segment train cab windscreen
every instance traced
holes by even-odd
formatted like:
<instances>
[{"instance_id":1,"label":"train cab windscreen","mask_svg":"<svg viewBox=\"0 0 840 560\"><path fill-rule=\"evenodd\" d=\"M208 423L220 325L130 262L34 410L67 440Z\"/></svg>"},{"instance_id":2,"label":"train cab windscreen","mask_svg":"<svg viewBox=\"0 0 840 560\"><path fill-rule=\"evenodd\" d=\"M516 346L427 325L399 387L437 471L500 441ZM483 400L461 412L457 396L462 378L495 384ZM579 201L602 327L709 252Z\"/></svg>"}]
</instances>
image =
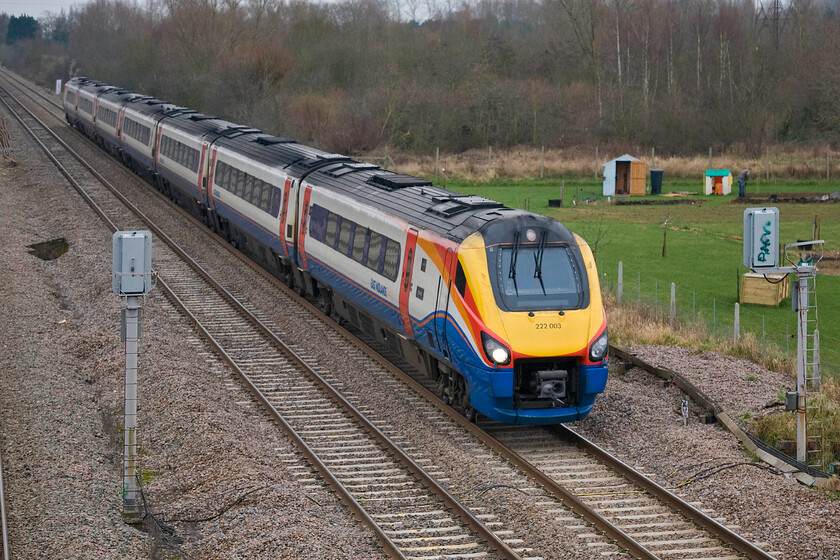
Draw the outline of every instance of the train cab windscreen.
<instances>
[{"instance_id":1,"label":"train cab windscreen","mask_svg":"<svg viewBox=\"0 0 840 560\"><path fill-rule=\"evenodd\" d=\"M515 233L514 243L488 248L489 263L495 264L494 290L500 307L513 311L563 310L578 309L587 306L588 294L581 260L576 247L565 243L547 243L546 238L547 234L543 233L536 242L521 243Z\"/></svg>"}]
</instances>

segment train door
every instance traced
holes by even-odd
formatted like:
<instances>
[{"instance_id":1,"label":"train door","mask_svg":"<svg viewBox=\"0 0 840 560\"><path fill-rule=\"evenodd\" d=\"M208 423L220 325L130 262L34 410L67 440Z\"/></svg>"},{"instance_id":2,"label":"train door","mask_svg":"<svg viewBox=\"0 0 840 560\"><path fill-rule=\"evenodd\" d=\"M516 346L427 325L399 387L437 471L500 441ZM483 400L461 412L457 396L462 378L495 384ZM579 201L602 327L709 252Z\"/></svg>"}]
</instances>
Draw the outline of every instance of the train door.
<instances>
[{"instance_id":1,"label":"train door","mask_svg":"<svg viewBox=\"0 0 840 560\"><path fill-rule=\"evenodd\" d=\"M211 143L203 140L200 154L197 181L197 187L201 194L201 198L203 203L210 206L210 191L211 155L209 148Z\"/></svg>"},{"instance_id":2,"label":"train door","mask_svg":"<svg viewBox=\"0 0 840 560\"><path fill-rule=\"evenodd\" d=\"M436 317L434 321L435 334L437 339L438 346L445 357L448 358L450 356L446 331L450 299L450 294L452 278L451 269L456 254L450 247L446 252L444 260L444 266L442 275L439 281L436 303Z\"/></svg>"},{"instance_id":3,"label":"train door","mask_svg":"<svg viewBox=\"0 0 840 560\"><path fill-rule=\"evenodd\" d=\"M409 228L407 235L404 254L404 261L402 269L402 278L400 288L399 306L405 332L409 337L413 337L413 330L411 323L409 312L409 304L412 285L412 276L414 256L418 233L417 229Z\"/></svg>"},{"instance_id":4,"label":"train door","mask_svg":"<svg viewBox=\"0 0 840 560\"><path fill-rule=\"evenodd\" d=\"M294 237L293 232L293 227L291 223L287 224L290 194L292 183L292 179L286 179L283 190L281 205L279 228L278 234L281 241L281 247L283 255L287 260L290 256L289 244L293 242Z\"/></svg>"},{"instance_id":5,"label":"train door","mask_svg":"<svg viewBox=\"0 0 840 560\"><path fill-rule=\"evenodd\" d=\"M308 267L304 246L305 242L306 230L308 223L308 214L311 191L311 187L306 185L303 195L303 199L295 213L298 218L295 225L295 237L297 240L294 247L294 260L302 270L306 270ZM300 199L300 192L297 198Z\"/></svg>"},{"instance_id":6,"label":"train door","mask_svg":"<svg viewBox=\"0 0 840 560\"><path fill-rule=\"evenodd\" d=\"M122 147L122 132L125 107L119 107L117 113L116 129L115 133L117 140L117 145Z\"/></svg>"}]
</instances>

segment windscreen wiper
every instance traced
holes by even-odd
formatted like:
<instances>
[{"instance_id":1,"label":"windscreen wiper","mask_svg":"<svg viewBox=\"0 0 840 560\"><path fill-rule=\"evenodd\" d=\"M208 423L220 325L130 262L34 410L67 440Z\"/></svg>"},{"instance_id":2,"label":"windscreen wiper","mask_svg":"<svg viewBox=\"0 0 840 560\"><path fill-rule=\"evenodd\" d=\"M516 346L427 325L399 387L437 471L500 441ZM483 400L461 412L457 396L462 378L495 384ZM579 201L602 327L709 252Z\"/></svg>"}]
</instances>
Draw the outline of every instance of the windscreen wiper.
<instances>
[{"instance_id":1,"label":"windscreen wiper","mask_svg":"<svg viewBox=\"0 0 840 560\"><path fill-rule=\"evenodd\" d=\"M541 236L539 245L538 252L534 254L535 262L535 272L534 277L539 279L540 284L543 291L544 295L548 295L546 293L541 271L542 263L546 241L547 236L547 232L544 231Z\"/></svg>"},{"instance_id":2,"label":"windscreen wiper","mask_svg":"<svg viewBox=\"0 0 840 560\"><path fill-rule=\"evenodd\" d=\"M520 232L516 231L514 235L514 245L513 252L511 256L511 262L509 272L509 276L513 281L515 291L518 296L518 287L516 281L516 266L518 254L519 246Z\"/></svg>"}]
</instances>

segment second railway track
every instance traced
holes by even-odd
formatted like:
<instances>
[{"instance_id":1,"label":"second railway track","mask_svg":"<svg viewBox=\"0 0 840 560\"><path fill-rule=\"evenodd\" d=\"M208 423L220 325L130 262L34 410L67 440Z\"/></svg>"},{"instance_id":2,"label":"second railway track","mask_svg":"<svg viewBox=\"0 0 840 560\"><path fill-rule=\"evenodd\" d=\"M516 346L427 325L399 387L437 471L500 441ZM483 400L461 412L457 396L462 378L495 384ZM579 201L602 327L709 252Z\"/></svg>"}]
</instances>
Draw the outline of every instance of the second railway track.
<instances>
[{"instance_id":1,"label":"second railway track","mask_svg":"<svg viewBox=\"0 0 840 560\"><path fill-rule=\"evenodd\" d=\"M519 554L530 554L519 540L510 540L510 545L500 542L475 524L478 516L468 512L453 513L457 507L447 502L446 492L435 497L418 463L428 464L428 460L393 463L394 450L385 443L354 443L359 437L378 429L364 428L346 415L365 404L343 404L344 411L324 412L323 407L337 397L296 397L313 388L317 382L303 382L300 374L293 371L294 351L279 359L270 329L260 330L254 318L237 318L238 311L221 312L221 303L209 304L205 287L197 292L184 291L197 282L185 272L169 270L169 256L158 258L156 265L162 277L169 279L179 297L231 357L231 361L252 374L250 384L291 424L298 424L309 448L324 453L323 466L336 465L362 499L347 500L382 505L390 500L404 508L419 505L416 516L408 517L377 509L370 514L398 548L414 556L503 554L515 546ZM597 474L597 460L569 459L560 452L556 433L548 438L537 429L516 429L495 425L485 427L516 452L505 459L519 470L532 462L547 479L570 486L569 493L590 504L584 509L571 504L568 499L547 488L543 503L546 514L575 522L569 507L637 557L724 558L770 558L766 554L734 534L717 535L718 528L694 529L698 522L667 503L668 498L644 496L650 503L640 504L638 483L618 481L613 473ZM464 433L458 416L446 418L437 411L426 414L446 432L480 450L491 440L476 433L480 443ZM543 483L539 475L531 474L531 483L538 494ZM449 475L432 464L428 470L444 481ZM602 505L615 501L624 512L610 512ZM394 392L411 391L405 384L392 381ZM426 511L429 522L424 528L416 524ZM304 409L304 400L316 402L316 411ZM601 499L592 494L618 496L618 499ZM586 464L585 472L575 471L574 465ZM360 398L356 392L347 397L348 402ZM390 470L397 475L397 479L385 479ZM567 505L560 515L558 499ZM612 489L593 486L604 482ZM408 394L403 399L423 400ZM564 479L563 473L579 473ZM346 435L347 442L334 444ZM492 518L492 514L480 513L482 517ZM442 412L451 412L437 403ZM635 518L635 522L615 518ZM570 460L567 467L557 465Z\"/></svg>"}]
</instances>

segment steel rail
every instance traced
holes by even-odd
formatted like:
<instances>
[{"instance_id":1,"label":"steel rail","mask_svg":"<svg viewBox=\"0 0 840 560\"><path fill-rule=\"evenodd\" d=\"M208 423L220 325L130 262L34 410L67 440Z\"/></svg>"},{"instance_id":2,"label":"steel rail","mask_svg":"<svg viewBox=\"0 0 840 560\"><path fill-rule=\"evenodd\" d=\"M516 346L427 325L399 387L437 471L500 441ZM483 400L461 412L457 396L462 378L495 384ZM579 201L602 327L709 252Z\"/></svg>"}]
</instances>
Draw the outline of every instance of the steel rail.
<instances>
[{"instance_id":1,"label":"steel rail","mask_svg":"<svg viewBox=\"0 0 840 560\"><path fill-rule=\"evenodd\" d=\"M0 536L2 536L2 556L0 556L0 560L11 560L9 542L5 503L4 485L2 459L0 455Z\"/></svg>"},{"instance_id":2,"label":"steel rail","mask_svg":"<svg viewBox=\"0 0 840 560\"><path fill-rule=\"evenodd\" d=\"M4 75L6 78L13 82L15 86L20 90L24 89L28 90L41 98L48 103L59 109L63 109L62 104L58 102L52 97L47 96L43 91L36 87L32 87L22 79L3 67L0 67L0 74Z\"/></svg>"},{"instance_id":3,"label":"steel rail","mask_svg":"<svg viewBox=\"0 0 840 560\"><path fill-rule=\"evenodd\" d=\"M503 558L518 560L522 558L475 516L385 434L369 421L364 414L348 401L319 374L279 338L232 294L220 284L138 208L92 167L9 92L0 87L19 104L72 155L177 254L229 302L236 307L266 336L271 339L280 350L306 370L330 397L334 401L359 422L372 437L387 448L393 456L429 490L440 498L444 504ZM376 533L386 550L395 558L404 558L399 549L320 460L315 453L300 437L239 367L171 289L162 278L158 277L158 283L162 285L167 294L187 316L221 357L245 383L248 388L299 446L302 452L347 505ZM81 186L76 182L23 121L4 100L4 103L28 131L78 191L84 192ZM105 220L113 232L119 229L92 200L85 192L84 197Z\"/></svg>"},{"instance_id":4,"label":"steel rail","mask_svg":"<svg viewBox=\"0 0 840 560\"><path fill-rule=\"evenodd\" d=\"M567 426L554 426L554 430L563 437L567 437L579 446L617 472L670 506L675 508L679 513L697 525L719 538L738 552L753 560L774 560L774 557L757 547L717 521L652 480L646 477L616 457Z\"/></svg>"}]
</instances>

